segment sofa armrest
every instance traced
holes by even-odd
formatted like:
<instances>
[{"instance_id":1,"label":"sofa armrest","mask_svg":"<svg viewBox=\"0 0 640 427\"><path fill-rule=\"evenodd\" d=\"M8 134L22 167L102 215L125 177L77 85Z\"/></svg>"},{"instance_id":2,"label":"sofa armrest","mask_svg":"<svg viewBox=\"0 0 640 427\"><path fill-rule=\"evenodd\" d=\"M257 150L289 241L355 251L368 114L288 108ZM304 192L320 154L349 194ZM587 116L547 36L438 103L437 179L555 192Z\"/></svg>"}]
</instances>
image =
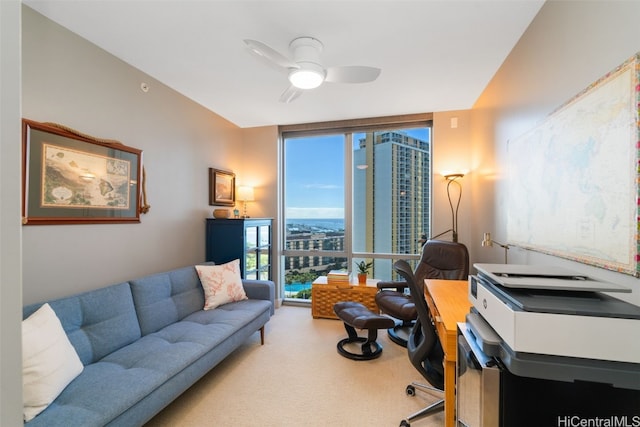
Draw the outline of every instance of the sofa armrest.
<instances>
[{"instance_id":1,"label":"sofa armrest","mask_svg":"<svg viewBox=\"0 0 640 427\"><path fill-rule=\"evenodd\" d=\"M408 284L404 281L381 281L377 283L378 290L379 289L394 289L399 292L403 292L407 287L408 289Z\"/></svg>"},{"instance_id":2,"label":"sofa armrest","mask_svg":"<svg viewBox=\"0 0 640 427\"><path fill-rule=\"evenodd\" d=\"M271 312L272 315L275 314L275 285L273 281L267 280L253 280L243 279L242 281L245 292L250 299L259 299L266 300L270 301L272 305Z\"/></svg>"}]
</instances>

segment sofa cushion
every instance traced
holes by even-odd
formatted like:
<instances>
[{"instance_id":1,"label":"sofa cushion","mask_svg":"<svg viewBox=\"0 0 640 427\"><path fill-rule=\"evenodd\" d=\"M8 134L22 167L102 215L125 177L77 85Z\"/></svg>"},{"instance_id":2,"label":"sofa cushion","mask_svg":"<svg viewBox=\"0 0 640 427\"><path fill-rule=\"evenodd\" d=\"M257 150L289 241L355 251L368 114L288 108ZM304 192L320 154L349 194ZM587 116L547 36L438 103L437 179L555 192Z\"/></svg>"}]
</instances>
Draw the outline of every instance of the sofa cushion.
<instances>
[{"instance_id":1,"label":"sofa cushion","mask_svg":"<svg viewBox=\"0 0 640 427\"><path fill-rule=\"evenodd\" d=\"M142 334L146 335L157 331L168 325L176 322L196 311L201 310L204 304L204 297L202 287L195 268L191 266L149 276L130 281L132 293Z\"/></svg>"},{"instance_id":2,"label":"sofa cushion","mask_svg":"<svg viewBox=\"0 0 640 427\"><path fill-rule=\"evenodd\" d=\"M83 366L74 348L69 341L58 318L48 304L44 305L22 322L23 398L23 416L25 421L29 421L47 407L64 389L70 382L82 372Z\"/></svg>"},{"instance_id":3,"label":"sofa cushion","mask_svg":"<svg viewBox=\"0 0 640 427\"><path fill-rule=\"evenodd\" d=\"M248 299L243 287L240 271L240 261L237 259L230 262L219 265L198 265L195 267L198 273L204 291L205 299L204 310L208 310L213 309L221 305L236 301Z\"/></svg>"},{"instance_id":4,"label":"sofa cushion","mask_svg":"<svg viewBox=\"0 0 640 427\"><path fill-rule=\"evenodd\" d=\"M121 283L69 297L48 302L59 319L71 343L75 349L80 359L85 366L98 360L118 349L140 338L140 329L134 306L129 283ZM22 316L26 317L37 310L42 304L36 304L25 307Z\"/></svg>"}]
</instances>

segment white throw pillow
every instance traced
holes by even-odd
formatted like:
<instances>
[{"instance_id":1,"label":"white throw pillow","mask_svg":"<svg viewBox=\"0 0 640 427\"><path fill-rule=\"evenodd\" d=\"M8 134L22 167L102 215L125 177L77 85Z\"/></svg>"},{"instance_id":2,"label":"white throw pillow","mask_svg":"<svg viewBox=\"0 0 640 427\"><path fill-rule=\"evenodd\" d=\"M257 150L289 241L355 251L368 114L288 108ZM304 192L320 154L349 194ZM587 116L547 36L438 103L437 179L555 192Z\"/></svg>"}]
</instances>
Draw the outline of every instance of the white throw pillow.
<instances>
[{"instance_id":1,"label":"white throw pillow","mask_svg":"<svg viewBox=\"0 0 640 427\"><path fill-rule=\"evenodd\" d=\"M247 299L247 296L242 285L239 260L235 260L228 263L220 265L202 266L196 266L197 271L204 290L205 298L205 303L204 310L213 309L221 305L231 302Z\"/></svg>"},{"instance_id":2,"label":"white throw pillow","mask_svg":"<svg viewBox=\"0 0 640 427\"><path fill-rule=\"evenodd\" d=\"M29 421L45 409L64 389L67 385L83 371L83 365L65 333L59 319L49 304L46 303L22 322L23 400L23 413L24 421Z\"/></svg>"}]
</instances>

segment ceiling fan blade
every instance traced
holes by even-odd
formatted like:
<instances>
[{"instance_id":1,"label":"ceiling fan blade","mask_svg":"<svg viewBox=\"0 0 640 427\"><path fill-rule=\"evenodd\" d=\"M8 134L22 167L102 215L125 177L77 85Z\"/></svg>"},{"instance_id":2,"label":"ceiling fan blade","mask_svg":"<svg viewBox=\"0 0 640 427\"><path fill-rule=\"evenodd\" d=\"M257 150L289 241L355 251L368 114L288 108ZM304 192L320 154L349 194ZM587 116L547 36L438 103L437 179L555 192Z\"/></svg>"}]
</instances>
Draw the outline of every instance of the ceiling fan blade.
<instances>
[{"instance_id":1,"label":"ceiling fan blade","mask_svg":"<svg viewBox=\"0 0 640 427\"><path fill-rule=\"evenodd\" d=\"M324 81L336 83L364 83L373 81L377 79L381 72L379 68L364 66L340 66L336 67L330 67L326 69L326 77Z\"/></svg>"},{"instance_id":2,"label":"ceiling fan blade","mask_svg":"<svg viewBox=\"0 0 640 427\"><path fill-rule=\"evenodd\" d=\"M304 90L297 88L292 85L291 85L284 91L280 97L279 101L283 103L289 103L298 98L304 91Z\"/></svg>"},{"instance_id":3,"label":"ceiling fan blade","mask_svg":"<svg viewBox=\"0 0 640 427\"><path fill-rule=\"evenodd\" d=\"M297 64L288 58L278 52L272 48L261 42L254 40L249 39L245 39L244 42L253 53L281 67L288 68L300 68Z\"/></svg>"}]
</instances>

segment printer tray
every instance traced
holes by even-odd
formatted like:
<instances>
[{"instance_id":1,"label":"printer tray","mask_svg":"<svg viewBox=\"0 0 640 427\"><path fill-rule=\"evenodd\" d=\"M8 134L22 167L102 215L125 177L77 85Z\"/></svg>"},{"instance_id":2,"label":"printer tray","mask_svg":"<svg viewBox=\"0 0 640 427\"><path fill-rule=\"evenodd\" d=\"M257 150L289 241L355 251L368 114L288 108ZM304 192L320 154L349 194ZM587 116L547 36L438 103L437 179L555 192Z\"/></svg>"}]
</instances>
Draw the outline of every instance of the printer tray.
<instances>
[{"instance_id":1,"label":"printer tray","mask_svg":"<svg viewBox=\"0 0 640 427\"><path fill-rule=\"evenodd\" d=\"M599 292L567 291L532 289L520 289L506 288L497 284L493 284L487 287L514 307L526 311L535 312L591 316L617 318L640 319L640 307ZM481 276L479 280L485 280Z\"/></svg>"}]
</instances>

